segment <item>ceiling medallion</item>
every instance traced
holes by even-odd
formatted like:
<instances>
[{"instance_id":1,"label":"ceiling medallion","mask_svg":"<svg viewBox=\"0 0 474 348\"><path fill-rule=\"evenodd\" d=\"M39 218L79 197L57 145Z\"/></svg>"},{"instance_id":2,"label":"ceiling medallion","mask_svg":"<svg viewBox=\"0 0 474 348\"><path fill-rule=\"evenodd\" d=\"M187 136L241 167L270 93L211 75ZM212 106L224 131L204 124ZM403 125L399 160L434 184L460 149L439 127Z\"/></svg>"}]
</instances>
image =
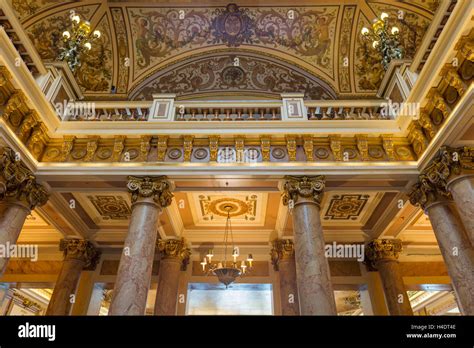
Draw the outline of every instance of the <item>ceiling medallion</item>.
<instances>
[{"instance_id":1,"label":"ceiling medallion","mask_svg":"<svg viewBox=\"0 0 474 348\"><path fill-rule=\"evenodd\" d=\"M240 7L236 4L228 4L225 9L218 9L215 11L216 17L212 19L211 29L211 33L213 37L212 43L223 43L230 47L237 47L244 43L252 43L252 37L254 34L254 26L255 28L254 20L249 15L249 9L238 8Z\"/></svg>"},{"instance_id":2,"label":"ceiling medallion","mask_svg":"<svg viewBox=\"0 0 474 348\"><path fill-rule=\"evenodd\" d=\"M222 261L213 264L212 259L214 255L212 249L209 250L206 256L201 263L203 270L208 275L212 274L216 276L222 284L224 284L227 289L230 284L236 281L236 279L246 273L247 267L251 270L253 259L252 254L248 254L247 260L242 260L239 268L237 260L240 254L239 252L239 248L234 245L231 223L231 212L235 210L235 205L227 204L221 208L227 213L227 216L224 237L224 257ZM232 261L227 260L229 237L230 239L230 243L232 247ZM248 267L246 262L248 262Z\"/></svg>"},{"instance_id":3,"label":"ceiling medallion","mask_svg":"<svg viewBox=\"0 0 474 348\"><path fill-rule=\"evenodd\" d=\"M234 217L245 214L249 212L249 207L246 202L238 199L230 198L222 198L210 202L208 209L213 214L221 216L226 217L230 214L230 217Z\"/></svg>"}]
</instances>

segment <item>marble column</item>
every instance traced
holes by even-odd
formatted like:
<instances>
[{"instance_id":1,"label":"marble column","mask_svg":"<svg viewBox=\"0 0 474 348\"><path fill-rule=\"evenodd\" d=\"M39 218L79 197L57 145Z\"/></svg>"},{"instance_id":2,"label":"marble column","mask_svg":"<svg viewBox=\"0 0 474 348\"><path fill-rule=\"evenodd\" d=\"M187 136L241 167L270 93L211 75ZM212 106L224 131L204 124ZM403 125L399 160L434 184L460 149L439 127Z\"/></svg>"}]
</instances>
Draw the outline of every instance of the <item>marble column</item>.
<instances>
[{"instance_id":1,"label":"marble column","mask_svg":"<svg viewBox=\"0 0 474 348\"><path fill-rule=\"evenodd\" d=\"M325 253L325 244L320 217L320 204L325 184L323 176L311 177L296 177L288 176L284 185L283 204L288 205L293 215L293 225L297 282L301 315L336 315L337 313L333 289L331 283L329 265Z\"/></svg>"},{"instance_id":2,"label":"marble column","mask_svg":"<svg viewBox=\"0 0 474 348\"><path fill-rule=\"evenodd\" d=\"M184 239L170 239L166 240L158 240L157 247L161 255L159 269L157 293L155 303L155 315L164 316L176 315L178 295L179 282L181 270L186 270L186 267L189 262L190 253L190 249L186 248Z\"/></svg>"},{"instance_id":3,"label":"marble column","mask_svg":"<svg viewBox=\"0 0 474 348\"><path fill-rule=\"evenodd\" d=\"M466 175L457 177L447 183L447 188L450 192L456 204L456 206L466 230L467 234L472 246L474 246L474 174L472 175Z\"/></svg>"},{"instance_id":4,"label":"marble column","mask_svg":"<svg viewBox=\"0 0 474 348\"><path fill-rule=\"evenodd\" d=\"M47 202L48 196L45 188L36 182L36 179L32 172L19 160L17 155L12 149L4 147L0 152L0 244L6 251L10 250L10 246L15 245L22 229L25 221L27 217L35 207L43 205ZM0 276L5 272L9 257L0 257Z\"/></svg>"},{"instance_id":5,"label":"marble column","mask_svg":"<svg viewBox=\"0 0 474 348\"><path fill-rule=\"evenodd\" d=\"M455 203L468 237L472 246L474 246L474 147L465 147L453 148L445 146L441 148L439 152L430 165L426 167L423 173L432 185L438 186L443 190L450 192Z\"/></svg>"},{"instance_id":6,"label":"marble column","mask_svg":"<svg viewBox=\"0 0 474 348\"><path fill-rule=\"evenodd\" d=\"M157 233L157 227L159 215L163 208L170 204L173 196L171 192L171 183L164 177L130 177L127 186L131 193L132 211L129 228L120 262L114 289L112 301L109 311L109 315L145 315L147 295L150 285Z\"/></svg>"},{"instance_id":7,"label":"marble column","mask_svg":"<svg viewBox=\"0 0 474 348\"><path fill-rule=\"evenodd\" d=\"M436 237L455 291L458 304L461 313L465 315L474 315L474 249L470 243L467 232L451 199L451 194L440 187L432 184L425 174L421 174L418 183L415 184L409 196L412 204L421 206L429 218Z\"/></svg>"},{"instance_id":8,"label":"marble column","mask_svg":"<svg viewBox=\"0 0 474 348\"><path fill-rule=\"evenodd\" d=\"M75 301L76 292L77 286L83 270L91 270L95 268L100 257L100 253L93 245L90 241L77 239L62 239L60 242L60 249L64 254L64 259L62 267L57 279L54 290L45 315L70 315L72 307Z\"/></svg>"},{"instance_id":9,"label":"marble column","mask_svg":"<svg viewBox=\"0 0 474 348\"><path fill-rule=\"evenodd\" d=\"M373 270L378 270L381 278L387 305L390 315L413 315L413 313L407 293L404 284L402 276L397 259L402 249L402 244L400 240L392 239L377 239L370 242L366 248L366 262L369 268Z\"/></svg>"},{"instance_id":10,"label":"marble column","mask_svg":"<svg viewBox=\"0 0 474 348\"><path fill-rule=\"evenodd\" d=\"M273 247L271 251L272 263L275 270L279 272L281 308L282 315L287 316L291 316L300 315L297 284L296 273L296 268L294 246L293 241L288 239L281 240L277 239L272 242Z\"/></svg>"}]
</instances>

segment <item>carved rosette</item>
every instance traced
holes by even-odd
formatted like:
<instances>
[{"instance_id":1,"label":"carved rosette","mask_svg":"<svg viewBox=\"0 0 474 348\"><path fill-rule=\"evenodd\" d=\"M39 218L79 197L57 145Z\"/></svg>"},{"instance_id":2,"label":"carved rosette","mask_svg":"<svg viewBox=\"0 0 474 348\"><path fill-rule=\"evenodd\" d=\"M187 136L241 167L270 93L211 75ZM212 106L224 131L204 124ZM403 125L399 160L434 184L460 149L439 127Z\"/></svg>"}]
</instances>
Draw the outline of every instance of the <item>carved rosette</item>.
<instances>
[{"instance_id":1,"label":"carved rosette","mask_svg":"<svg viewBox=\"0 0 474 348\"><path fill-rule=\"evenodd\" d=\"M179 239L169 239L165 240L161 239L157 241L157 247L162 259L172 258L179 259L182 264L182 270L185 270L187 265L189 262L191 253L189 248L187 248L184 238Z\"/></svg>"},{"instance_id":2,"label":"carved rosette","mask_svg":"<svg viewBox=\"0 0 474 348\"><path fill-rule=\"evenodd\" d=\"M94 270L96 267L100 258L101 253L91 242L87 240L75 239L61 239L59 247L60 251L63 251L64 260L79 260L84 262L83 270Z\"/></svg>"},{"instance_id":3,"label":"carved rosette","mask_svg":"<svg viewBox=\"0 0 474 348\"><path fill-rule=\"evenodd\" d=\"M365 252L365 263L370 267L368 268L376 269L377 262L382 261L393 260L397 260L402 250L402 244L401 240L397 239L375 239L366 245Z\"/></svg>"},{"instance_id":4,"label":"carved rosette","mask_svg":"<svg viewBox=\"0 0 474 348\"><path fill-rule=\"evenodd\" d=\"M284 185L283 200L283 205L289 205L292 200L294 205L303 202L313 202L319 205L320 204L325 186L325 177L323 176L307 177L309 176L286 176L285 179L286 181Z\"/></svg>"},{"instance_id":5,"label":"carved rosette","mask_svg":"<svg viewBox=\"0 0 474 348\"><path fill-rule=\"evenodd\" d=\"M294 244L292 240L288 239L277 239L272 242L273 247L270 253L272 263L276 272L279 270L279 262L283 260L294 259L295 252L294 248Z\"/></svg>"},{"instance_id":6,"label":"carved rosette","mask_svg":"<svg viewBox=\"0 0 474 348\"><path fill-rule=\"evenodd\" d=\"M162 208L166 207L170 205L172 201L173 195L171 192L171 183L167 180L165 176L157 177L139 177L129 176L128 179L127 187L131 195L131 199L132 203L137 202L139 198L151 198Z\"/></svg>"},{"instance_id":7,"label":"carved rosette","mask_svg":"<svg viewBox=\"0 0 474 348\"><path fill-rule=\"evenodd\" d=\"M44 205L48 199L48 194L44 186L36 182L36 178L30 170L18 159L15 151L11 148L5 147L0 151L0 200L9 199L17 200L23 203L31 210L38 206Z\"/></svg>"}]
</instances>

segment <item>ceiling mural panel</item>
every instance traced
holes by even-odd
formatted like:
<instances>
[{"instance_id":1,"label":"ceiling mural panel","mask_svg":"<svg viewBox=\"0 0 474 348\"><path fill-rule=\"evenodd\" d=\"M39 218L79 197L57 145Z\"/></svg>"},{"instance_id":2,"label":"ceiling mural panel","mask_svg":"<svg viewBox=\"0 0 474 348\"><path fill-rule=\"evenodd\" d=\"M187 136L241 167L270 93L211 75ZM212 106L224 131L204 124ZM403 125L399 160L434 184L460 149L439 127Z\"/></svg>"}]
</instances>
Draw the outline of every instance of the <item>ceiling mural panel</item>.
<instances>
[{"instance_id":1,"label":"ceiling mural panel","mask_svg":"<svg viewBox=\"0 0 474 348\"><path fill-rule=\"evenodd\" d=\"M308 99L336 99L336 94L329 85L306 72L274 60L270 58L264 58L254 54L240 52L236 55L230 55L226 52L208 54L194 61L186 60L181 64L177 64L165 69L147 79L130 94L130 99L145 100L152 99L152 93L175 93L179 97L196 95L207 93L237 92L248 95L262 95L278 99L281 93L297 92L305 94ZM235 60L238 56L239 65L235 66Z\"/></svg>"},{"instance_id":2,"label":"ceiling mural panel","mask_svg":"<svg viewBox=\"0 0 474 348\"><path fill-rule=\"evenodd\" d=\"M260 84L266 85L266 92L272 95L287 91L295 86L291 84L292 76L302 71L314 76L313 80L324 81L336 97L364 96L373 97L383 77L383 71L376 53L361 40L360 29L383 11L389 12L391 24L399 26L407 58L413 57L438 5L439 0L395 1L334 1L308 6L276 6L268 1L255 6L241 6L220 1L211 6L182 6L185 2L139 5L133 2L82 1L61 3L51 0L26 1L10 0L32 41L44 60L53 60L57 57L61 34L70 25L69 16L72 9L91 22L93 29L99 29L103 34L98 45L94 45L81 68L76 71L76 77L86 96L94 97L100 94L119 99L129 98L131 94L137 99L150 98L151 93L137 91L144 86L144 81L157 88L162 85L170 92L174 83L181 94L190 95L186 90L195 86L203 90L212 79L208 74L212 69L200 69L201 75L187 72L180 76L167 76L167 81L150 82L150 77L162 78L162 71L174 64L189 65L207 53L226 51L228 57L240 58L241 52L251 52L259 57L255 59L255 65L267 60L287 63L287 78L280 83L269 78L273 71L266 77L262 74ZM225 84L221 77L212 81L214 87L246 95L254 88L261 94L262 88L258 88L248 80L244 89L239 81L247 70L228 69L232 84ZM329 99L324 93L309 92L308 97L316 99ZM193 80L187 88L181 83L188 78ZM400 18L400 8L404 14Z\"/></svg>"}]
</instances>

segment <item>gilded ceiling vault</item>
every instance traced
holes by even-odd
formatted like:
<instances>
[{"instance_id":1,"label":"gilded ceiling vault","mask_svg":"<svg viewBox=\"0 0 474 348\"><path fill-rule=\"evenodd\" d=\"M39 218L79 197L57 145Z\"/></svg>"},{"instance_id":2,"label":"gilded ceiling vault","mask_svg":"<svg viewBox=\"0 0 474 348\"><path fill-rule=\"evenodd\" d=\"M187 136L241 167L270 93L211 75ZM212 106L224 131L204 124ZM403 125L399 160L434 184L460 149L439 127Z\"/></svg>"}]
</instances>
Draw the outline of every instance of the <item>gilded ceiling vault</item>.
<instances>
[{"instance_id":1,"label":"gilded ceiling vault","mask_svg":"<svg viewBox=\"0 0 474 348\"><path fill-rule=\"evenodd\" d=\"M69 24L72 9L102 32L99 45L94 45L81 67L75 72L77 81L88 97L113 93L114 98L150 99L152 93L175 91L179 96L193 97L192 88L198 95L218 89L238 94L273 98L277 94L291 90L295 92L307 92L305 97L315 99L331 99L353 95L373 97L384 74L376 52L361 41L360 29L383 11L388 12L392 21L401 29L401 40L407 58L412 58L438 6L438 0L401 1L394 5L369 0L333 1L331 5L277 6L268 2L253 7L220 1L213 6L174 6L157 3L139 6L132 2L85 1L73 2L11 0L12 6L43 59L52 60L57 56L60 36ZM173 75L165 73L167 68L176 68L180 70ZM289 63L284 68L273 63L277 60Z\"/></svg>"}]
</instances>

